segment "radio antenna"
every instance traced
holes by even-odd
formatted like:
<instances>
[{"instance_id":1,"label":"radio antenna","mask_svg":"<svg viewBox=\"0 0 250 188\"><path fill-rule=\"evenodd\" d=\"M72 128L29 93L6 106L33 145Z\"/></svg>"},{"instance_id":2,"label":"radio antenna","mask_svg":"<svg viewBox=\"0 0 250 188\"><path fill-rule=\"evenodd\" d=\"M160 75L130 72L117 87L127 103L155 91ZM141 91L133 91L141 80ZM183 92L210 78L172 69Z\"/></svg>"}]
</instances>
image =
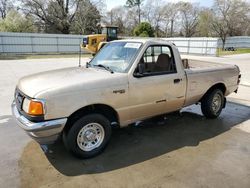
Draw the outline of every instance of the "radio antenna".
<instances>
[{"instance_id":1,"label":"radio antenna","mask_svg":"<svg viewBox=\"0 0 250 188\"><path fill-rule=\"evenodd\" d=\"M79 67L81 67L81 54L82 52L81 47L81 43L80 41L79 50Z\"/></svg>"}]
</instances>

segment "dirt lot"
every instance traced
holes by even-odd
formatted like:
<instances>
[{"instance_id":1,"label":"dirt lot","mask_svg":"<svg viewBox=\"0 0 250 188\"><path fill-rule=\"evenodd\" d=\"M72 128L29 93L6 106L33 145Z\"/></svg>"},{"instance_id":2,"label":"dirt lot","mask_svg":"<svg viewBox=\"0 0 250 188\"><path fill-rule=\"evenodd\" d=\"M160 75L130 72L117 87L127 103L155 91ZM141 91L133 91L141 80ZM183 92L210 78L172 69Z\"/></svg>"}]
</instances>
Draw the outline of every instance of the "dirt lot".
<instances>
[{"instance_id":1,"label":"dirt lot","mask_svg":"<svg viewBox=\"0 0 250 188\"><path fill-rule=\"evenodd\" d=\"M250 188L250 89L248 77L245 72L250 71L250 66L246 66L246 59L250 59L250 55L239 58L244 66L243 75L245 84L240 86L239 93L229 96L227 106L220 117L215 120L208 120L203 117L198 106L187 107L179 114L172 114L151 119L136 126L132 125L124 129L114 130L111 141L104 153L95 158L87 160L79 160L67 153L60 142L51 146L44 147L45 152L16 125L10 113L10 105L17 80L24 75L46 70L77 65L77 59L16 60L0 61L0 98L1 102L0 115L0 159L0 187L128 187L242 187ZM228 61L234 61L234 57L229 57ZM220 61L220 57L213 60ZM237 64L241 65L239 60Z\"/></svg>"}]
</instances>

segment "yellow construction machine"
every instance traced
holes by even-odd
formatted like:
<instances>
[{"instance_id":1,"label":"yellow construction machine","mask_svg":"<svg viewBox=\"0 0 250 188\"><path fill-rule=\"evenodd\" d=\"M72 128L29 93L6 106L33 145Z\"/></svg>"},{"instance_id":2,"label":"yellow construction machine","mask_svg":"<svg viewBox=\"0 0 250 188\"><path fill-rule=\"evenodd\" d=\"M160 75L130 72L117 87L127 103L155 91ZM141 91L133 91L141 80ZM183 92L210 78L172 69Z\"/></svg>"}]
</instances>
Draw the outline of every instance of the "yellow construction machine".
<instances>
[{"instance_id":1,"label":"yellow construction machine","mask_svg":"<svg viewBox=\"0 0 250 188\"><path fill-rule=\"evenodd\" d=\"M102 26L99 32L98 32L99 34L88 35L83 38L82 48L93 54L95 54L106 44L111 41L119 39L118 38L118 27L114 26Z\"/></svg>"}]
</instances>

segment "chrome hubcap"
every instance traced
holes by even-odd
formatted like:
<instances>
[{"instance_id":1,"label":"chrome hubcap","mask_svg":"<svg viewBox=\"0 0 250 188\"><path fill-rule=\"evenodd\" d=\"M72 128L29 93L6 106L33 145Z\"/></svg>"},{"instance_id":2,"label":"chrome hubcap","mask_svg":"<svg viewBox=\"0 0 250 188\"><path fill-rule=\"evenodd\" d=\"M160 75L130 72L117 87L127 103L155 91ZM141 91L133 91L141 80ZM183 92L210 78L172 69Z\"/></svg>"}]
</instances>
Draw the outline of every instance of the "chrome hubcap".
<instances>
[{"instance_id":1,"label":"chrome hubcap","mask_svg":"<svg viewBox=\"0 0 250 188\"><path fill-rule=\"evenodd\" d=\"M85 125L79 132L77 138L77 143L79 148L84 151L91 151L101 145L104 139L105 133L104 129L100 124L96 123L92 123Z\"/></svg>"},{"instance_id":2,"label":"chrome hubcap","mask_svg":"<svg viewBox=\"0 0 250 188\"><path fill-rule=\"evenodd\" d=\"M222 100L221 95L217 94L215 94L213 99L212 102L212 109L215 113L219 113L218 112L220 109L222 104Z\"/></svg>"}]
</instances>

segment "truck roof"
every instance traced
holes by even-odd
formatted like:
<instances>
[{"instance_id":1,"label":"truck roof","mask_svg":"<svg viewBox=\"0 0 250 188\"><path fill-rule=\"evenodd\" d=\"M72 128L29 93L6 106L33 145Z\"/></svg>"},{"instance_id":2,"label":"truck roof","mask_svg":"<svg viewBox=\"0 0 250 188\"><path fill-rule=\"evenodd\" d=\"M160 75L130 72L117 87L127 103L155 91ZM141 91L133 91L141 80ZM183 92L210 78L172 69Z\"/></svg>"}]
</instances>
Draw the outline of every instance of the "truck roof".
<instances>
[{"instance_id":1,"label":"truck roof","mask_svg":"<svg viewBox=\"0 0 250 188\"><path fill-rule=\"evenodd\" d=\"M128 42L139 42L144 44L149 42L156 43L161 43L169 45L173 45L174 44L170 42L160 38L126 38L128 39L123 39L114 41L112 42L117 42L121 41Z\"/></svg>"}]
</instances>

